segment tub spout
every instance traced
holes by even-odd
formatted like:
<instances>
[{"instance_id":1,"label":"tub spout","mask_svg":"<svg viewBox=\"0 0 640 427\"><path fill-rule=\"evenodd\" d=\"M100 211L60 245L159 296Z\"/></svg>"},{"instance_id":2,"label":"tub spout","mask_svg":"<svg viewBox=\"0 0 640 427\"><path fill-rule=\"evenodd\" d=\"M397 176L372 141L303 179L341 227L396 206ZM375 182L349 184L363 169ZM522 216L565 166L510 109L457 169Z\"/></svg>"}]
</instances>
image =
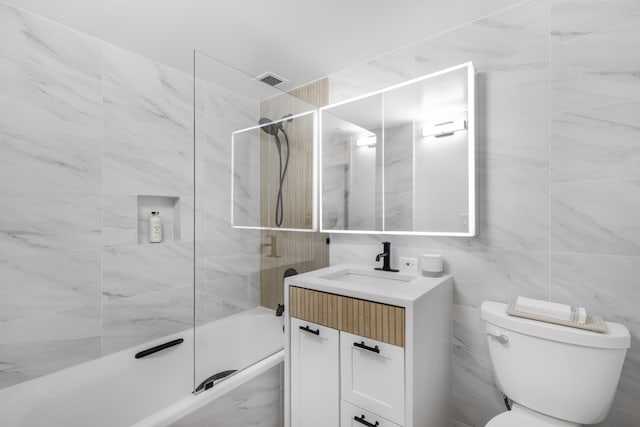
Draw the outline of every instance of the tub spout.
<instances>
[{"instance_id":1,"label":"tub spout","mask_svg":"<svg viewBox=\"0 0 640 427\"><path fill-rule=\"evenodd\" d=\"M263 248L269 248L270 250L268 255L266 255L267 257L274 258L280 258L281 256L277 254L277 239L276 235L271 235L267 236L269 239L269 243L261 243L260 248L261 252Z\"/></svg>"}]
</instances>

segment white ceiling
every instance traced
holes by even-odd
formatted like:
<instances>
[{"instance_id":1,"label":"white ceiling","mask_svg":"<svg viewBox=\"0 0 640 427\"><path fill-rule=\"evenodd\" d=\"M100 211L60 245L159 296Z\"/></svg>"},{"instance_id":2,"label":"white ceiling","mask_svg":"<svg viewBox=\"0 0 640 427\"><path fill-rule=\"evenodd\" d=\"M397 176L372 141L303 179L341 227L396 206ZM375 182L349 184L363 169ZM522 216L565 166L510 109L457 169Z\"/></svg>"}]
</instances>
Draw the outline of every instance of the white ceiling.
<instances>
[{"instance_id":1,"label":"white ceiling","mask_svg":"<svg viewBox=\"0 0 640 427\"><path fill-rule=\"evenodd\" d=\"M319 78L478 17L491 10L516 2L511 0L364 0L164 0L5 0L14 5L189 73L192 73L192 50L197 49L254 76L268 70L287 78L296 86Z\"/></svg>"}]
</instances>

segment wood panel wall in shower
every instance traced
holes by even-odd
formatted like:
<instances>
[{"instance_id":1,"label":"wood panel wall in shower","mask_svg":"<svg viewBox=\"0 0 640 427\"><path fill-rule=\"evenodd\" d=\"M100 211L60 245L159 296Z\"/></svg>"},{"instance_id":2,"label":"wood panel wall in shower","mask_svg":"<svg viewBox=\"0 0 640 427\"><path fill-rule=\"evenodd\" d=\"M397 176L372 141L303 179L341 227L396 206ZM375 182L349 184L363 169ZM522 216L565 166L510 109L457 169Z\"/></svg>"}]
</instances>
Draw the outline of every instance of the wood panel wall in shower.
<instances>
[{"instance_id":1,"label":"wood panel wall in shower","mask_svg":"<svg viewBox=\"0 0 640 427\"><path fill-rule=\"evenodd\" d=\"M261 305L270 308L275 308L284 301L283 277L287 269L292 268L301 273L328 266L329 262L329 247L326 242L328 235L315 232L306 232L263 230L261 234ZM313 184L311 171L313 167L313 126L312 115L286 123L285 127L289 136L291 152L287 173L283 186L283 215L282 228L311 228L313 209ZM262 132L260 136L261 148L261 206L260 217L262 226L275 227L275 209L279 180L278 155L273 137ZM328 79L322 79L291 91L287 94L264 101L261 105L261 116L276 120L287 114L301 111L296 105L300 100L318 107L328 104ZM284 160L284 139L281 135Z\"/></svg>"}]
</instances>

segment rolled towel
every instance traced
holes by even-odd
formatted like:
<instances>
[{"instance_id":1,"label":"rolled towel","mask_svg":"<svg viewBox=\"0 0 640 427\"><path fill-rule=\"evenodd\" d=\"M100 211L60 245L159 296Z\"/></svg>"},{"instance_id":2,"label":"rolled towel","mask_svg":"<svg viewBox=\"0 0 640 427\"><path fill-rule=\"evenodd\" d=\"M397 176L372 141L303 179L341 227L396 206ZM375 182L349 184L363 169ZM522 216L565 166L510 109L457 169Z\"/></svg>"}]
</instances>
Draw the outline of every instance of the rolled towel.
<instances>
[{"instance_id":1,"label":"rolled towel","mask_svg":"<svg viewBox=\"0 0 640 427\"><path fill-rule=\"evenodd\" d=\"M584 307L574 307L569 305L534 299L518 296L513 309L519 311L552 318L564 321L581 324L585 324L587 315Z\"/></svg>"}]
</instances>

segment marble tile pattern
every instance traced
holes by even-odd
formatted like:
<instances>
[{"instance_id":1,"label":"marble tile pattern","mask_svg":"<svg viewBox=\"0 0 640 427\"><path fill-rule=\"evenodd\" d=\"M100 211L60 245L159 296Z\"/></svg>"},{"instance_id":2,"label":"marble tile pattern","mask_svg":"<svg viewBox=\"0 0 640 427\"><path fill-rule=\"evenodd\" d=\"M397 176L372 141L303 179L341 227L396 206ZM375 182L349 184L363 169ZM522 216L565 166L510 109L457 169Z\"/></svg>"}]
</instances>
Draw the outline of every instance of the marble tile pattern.
<instances>
[{"instance_id":1,"label":"marble tile pattern","mask_svg":"<svg viewBox=\"0 0 640 427\"><path fill-rule=\"evenodd\" d=\"M466 62L472 61L478 67L520 54L527 51L545 47L548 41L548 8L549 0L531 0L512 7L442 33L415 44L415 74L419 76L430 73Z\"/></svg>"},{"instance_id":2,"label":"marble tile pattern","mask_svg":"<svg viewBox=\"0 0 640 427\"><path fill-rule=\"evenodd\" d=\"M640 255L640 225L638 221L640 213L640 180L593 181L582 181L551 184L551 246L552 250L586 253L628 255Z\"/></svg>"},{"instance_id":3,"label":"marble tile pattern","mask_svg":"<svg viewBox=\"0 0 640 427\"><path fill-rule=\"evenodd\" d=\"M0 2L0 228L0 388L74 365L130 346L192 327L194 315L193 261L194 201L193 79L189 75ZM138 244L137 195L179 196L180 240L154 246Z\"/></svg>"},{"instance_id":4,"label":"marble tile pattern","mask_svg":"<svg viewBox=\"0 0 640 427\"><path fill-rule=\"evenodd\" d=\"M11 187L3 188L3 192L49 192L68 191L90 193L100 193L101 121L101 83L64 72L54 72L18 59L0 56L0 181L12 183Z\"/></svg>"},{"instance_id":5,"label":"marble tile pattern","mask_svg":"<svg viewBox=\"0 0 640 427\"><path fill-rule=\"evenodd\" d=\"M640 269L640 256L593 255L589 254L552 252L550 259L551 278L550 297L555 300L579 304L611 321L621 323L627 326L631 333L631 348L627 354L621 378L610 416L602 425L629 427L637 424L640 415L637 404L640 393L640 316L638 316L637 303L640 299L640 287L636 285Z\"/></svg>"},{"instance_id":6,"label":"marble tile pattern","mask_svg":"<svg viewBox=\"0 0 640 427\"><path fill-rule=\"evenodd\" d=\"M101 81L101 43L94 38L72 30L67 27L13 7L3 2L0 6L0 56L14 58L54 72L62 72L97 82Z\"/></svg>"},{"instance_id":7,"label":"marble tile pattern","mask_svg":"<svg viewBox=\"0 0 640 427\"><path fill-rule=\"evenodd\" d=\"M109 301L189 286L193 285L193 244L189 242L166 242L162 244L144 244L129 246L108 247L103 250L102 255L103 278L102 291L105 301Z\"/></svg>"},{"instance_id":8,"label":"marble tile pattern","mask_svg":"<svg viewBox=\"0 0 640 427\"><path fill-rule=\"evenodd\" d=\"M556 112L573 111L595 106L634 101L640 98L640 88L638 70L640 63L638 56L628 54L637 50L637 41L640 36L640 20L630 23L609 28L583 36L570 39L560 43L552 44L550 52L551 69L550 70L552 111Z\"/></svg>"},{"instance_id":9,"label":"marble tile pattern","mask_svg":"<svg viewBox=\"0 0 640 427\"><path fill-rule=\"evenodd\" d=\"M191 330L193 326L194 308L194 297L193 284L188 285L190 286L162 291L141 294L137 296L110 300L103 303L102 324L102 356L177 332Z\"/></svg>"},{"instance_id":10,"label":"marble tile pattern","mask_svg":"<svg viewBox=\"0 0 640 427\"><path fill-rule=\"evenodd\" d=\"M197 257L196 292L196 325L219 319L259 305L260 239L260 231L231 228L231 184L232 132L256 126L261 115L260 102L212 82L201 85L204 116L199 124L204 133L196 139L197 160L196 201L196 222L200 222L197 239L202 257ZM255 185L260 180L254 176L246 182L247 186L238 189L241 180L234 180L236 195L244 194L244 201L236 204L235 218L238 225L259 225L260 208L257 204ZM255 171L259 154L259 131L249 131L245 134L243 156L235 166L244 166L244 171Z\"/></svg>"},{"instance_id":11,"label":"marble tile pattern","mask_svg":"<svg viewBox=\"0 0 640 427\"><path fill-rule=\"evenodd\" d=\"M367 90L364 86L382 88L413 69L414 77L471 60L477 66L478 108L478 199L479 235L470 238L356 235L331 235L330 264L349 262L372 265L383 240L391 240L395 266L398 256L418 256L422 253L443 253L446 270L454 276L453 426L481 426L504 409L488 354L479 309L484 299L506 302L519 295L582 305L608 320L625 324L631 332L632 342L611 411L600 427L640 426L640 377L638 293L637 279L640 262L640 217L638 121L640 56L630 53L638 50L640 19L638 2L625 0L607 2L564 0L532 0L519 3L415 43L351 69L330 76L331 98L335 102Z\"/></svg>"},{"instance_id":12,"label":"marble tile pattern","mask_svg":"<svg viewBox=\"0 0 640 427\"><path fill-rule=\"evenodd\" d=\"M635 101L597 107L571 112L552 114L550 128L551 137L550 144L550 166L551 180L555 182L636 178L640 178L640 150L638 150L640 137L640 101Z\"/></svg>"},{"instance_id":13,"label":"marble tile pattern","mask_svg":"<svg viewBox=\"0 0 640 427\"><path fill-rule=\"evenodd\" d=\"M103 204L102 300L103 308L101 350L103 355L192 327L194 316L194 244L194 150L193 127L193 80L189 75L104 42L102 49L103 139L102 176ZM172 218L180 218L179 235L160 244L139 244L137 195L179 197ZM165 233L168 237L173 235L173 231Z\"/></svg>"},{"instance_id":14,"label":"marble tile pattern","mask_svg":"<svg viewBox=\"0 0 640 427\"><path fill-rule=\"evenodd\" d=\"M456 305L454 311L453 365L452 380L453 410L453 419L473 427L483 427L492 417L505 410L501 394L496 387L484 329L484 325L480 316L480 310L476 308Z\"/></svg>"},{"instance_id":15,"label":"marble tile pattern","mask_svg":"<svg viewBox=\"0 0 640 427\"><path fill-rule=\"evenodd\" d=\"M40 315L31 316L0 323L0 389L93 359L101 355L101 334L100 303L87 306Z\"/></svg>"},{"instance_id":16,"label":"marble tile pattern","mask_svg":"<svg viewBox=\"0 0 640 427\"><path fill-rule=\"evenodd\" d=\"M634 21L640 20L640 4L634 0L609 0L605 3L597 0L550 0L550 35L554 41L561 41L590 34L606 28Z\"/></svg>"},{"instance_id":17,"label":"marble tile pattern","mask_svg":"<svg viewBox=\"0 0 640 427\"><path fill-rule=\"evenodd\" d=\"M101 254L99 250L77 250L73 251L2 256L0 260L0 271L2 275L2 286L0 286L0 324L21 319L48 315L82 306L100 304L101 296Z\"/></svg>"},{"instance_id":18,"label":"marble tile pattern","mask_svg":"<svg viewBox=\"0 0 640 427\"><path fill-rule=\"evenodd\" d=\"M217 399L205 406L187 415L181 419L171 424L172 427L243 427L247 426L264 427L279 427L283 425L282 407L283 403L282 364L270 369Z\"/></svg>"}]
</instances>

